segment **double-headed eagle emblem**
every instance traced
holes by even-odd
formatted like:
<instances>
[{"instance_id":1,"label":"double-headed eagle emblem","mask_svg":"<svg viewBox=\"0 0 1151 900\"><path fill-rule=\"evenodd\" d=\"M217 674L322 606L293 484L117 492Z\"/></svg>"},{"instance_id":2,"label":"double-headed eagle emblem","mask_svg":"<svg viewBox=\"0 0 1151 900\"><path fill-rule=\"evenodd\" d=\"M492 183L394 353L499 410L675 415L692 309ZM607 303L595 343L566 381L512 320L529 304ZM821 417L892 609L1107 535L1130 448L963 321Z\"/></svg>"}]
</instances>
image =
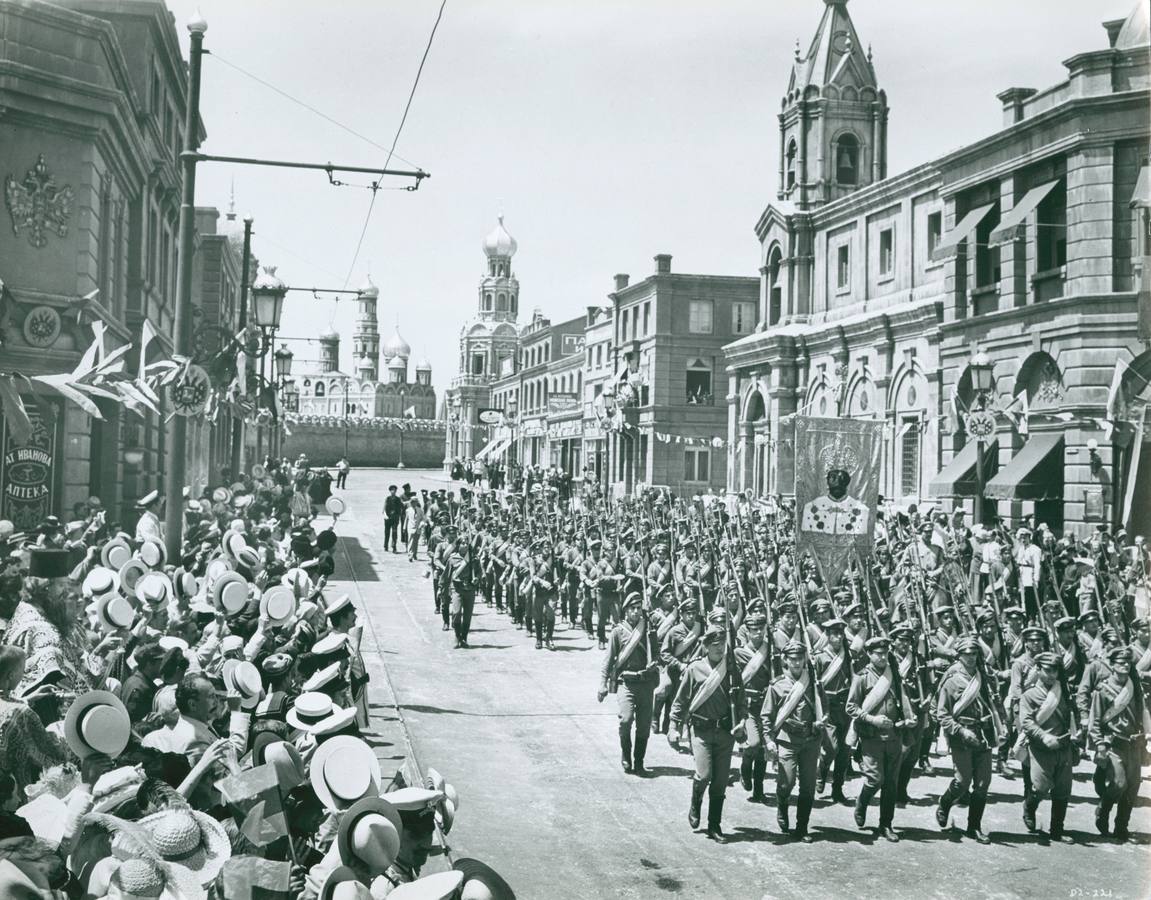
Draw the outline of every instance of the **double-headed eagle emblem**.
<instances>
[{"instance_id":1,"label":"double-headed eagle emblem","mask_svg":"<svg viewBox=\"0 0 1151 900\"><path fill-rule=\"evenodd\" d=\"M29 241L33 247L42 248L47 244L49 231L60 237L66 237L73 204L73 188L69 185L59 188L48 169L43 154L19 183L11 174L5 178L5 202L12 220L13 232L18 235L22 229L27 230Z\"/></svg>"}]
</instances>

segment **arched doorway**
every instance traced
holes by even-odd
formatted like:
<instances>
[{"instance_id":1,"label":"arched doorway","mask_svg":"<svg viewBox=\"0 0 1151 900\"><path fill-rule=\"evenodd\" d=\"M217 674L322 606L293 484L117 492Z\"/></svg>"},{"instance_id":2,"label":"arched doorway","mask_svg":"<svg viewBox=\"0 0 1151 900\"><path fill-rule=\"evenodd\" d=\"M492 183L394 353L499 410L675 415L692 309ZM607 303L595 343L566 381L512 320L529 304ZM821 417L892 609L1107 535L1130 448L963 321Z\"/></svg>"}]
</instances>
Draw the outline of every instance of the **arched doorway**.
<instances>
[{"instance_id":1,"label":"arched doorway","mask_svg":"<svg viewBox=\"0 0 1151 900\"><path fill-rule=\"evenodd\" d=\"M750 392L745 400L742 419L743 433L743 470L742 487L753 491L756 496L762 496L768 492L770 487L770 426L765 399L760 389L756 387Z\"/></svg>"}]
</instances>

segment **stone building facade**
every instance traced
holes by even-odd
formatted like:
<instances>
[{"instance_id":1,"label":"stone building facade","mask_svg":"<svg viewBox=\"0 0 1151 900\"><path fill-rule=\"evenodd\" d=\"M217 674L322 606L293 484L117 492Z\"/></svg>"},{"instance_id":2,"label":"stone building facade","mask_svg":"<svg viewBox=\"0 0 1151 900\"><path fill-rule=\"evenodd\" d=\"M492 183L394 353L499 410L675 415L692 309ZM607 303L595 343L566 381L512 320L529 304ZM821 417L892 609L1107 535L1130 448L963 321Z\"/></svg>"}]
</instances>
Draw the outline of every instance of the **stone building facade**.
<instances>
[{"instance_id":1,"label":"stone building facade","mask_svg":"<svg viewBox=\"0 0 1151 900\"><path fill-rule=\"evenodd\" d=\"M1000 132L896 176L886 174L887 101L842 0L828 0L809 52L795 59L780 116L780 190L755 225L760 244L760 329L725 348L731 375L727 420L729 489L790 494L794 483L792 414L877 418L885 422L882 494L899 502L962 504L973 511L976 461L963 413L976 400L968 363L980 349L994 362L997 432L990 440L986 511L1014 521L1031 512L1055 527L1082 531L1117 518L1113 449L1105 443L1108 394L1117 363L1139 355L1134 267L1141 253L1130 203L1148 154L1149 55L1145 3L1127 20L1107 23L1106 46L1067 59L1067 80L1043 91L1015 87L1001 93L1005 125Z\"/></svg>"},{"instance_id":2,"label":"stone building facade","mask_svg":"<svg viewBox=\"0 0 1151 900\"><path fill-rule=\"evenodd\" d=\"M146 318L158 336L149 349L149 360L169 355L174 305L179 184L178 152L182 144L187 73L172 15L161 0L65 0L59 3L15 0L0 5L0 178L5 181L5 209L0 212L0 369L38 375L72 371L93 339L92 322L98 318L106 324L105 346L109 351L128 342L137 344ZM45 463L33 498L17 499L7 465L0 474L0 518L18 519L21 528L50 513L66 517L74 503L96 493L114 518L131 528L135 498L162 485L165 465L163 416L141 416L100 400L101 420L62 399L52 401L55 422L36 430ZM10 455L9 437L3 434L3 459ZM135 349L128 355L129 368L137 365Z\"/></svg>"}]
</instances>

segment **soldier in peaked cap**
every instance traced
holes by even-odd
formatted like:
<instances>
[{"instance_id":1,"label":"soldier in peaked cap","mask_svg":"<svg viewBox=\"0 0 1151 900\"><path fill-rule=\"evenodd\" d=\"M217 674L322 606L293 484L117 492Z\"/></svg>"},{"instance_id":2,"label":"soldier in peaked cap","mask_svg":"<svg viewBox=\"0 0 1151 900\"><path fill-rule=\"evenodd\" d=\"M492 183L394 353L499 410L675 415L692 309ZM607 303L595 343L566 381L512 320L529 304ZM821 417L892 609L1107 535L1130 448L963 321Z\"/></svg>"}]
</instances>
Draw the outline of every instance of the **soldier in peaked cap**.
<instances>
[{"instance_id":1,"label":"soldier in peaked cap","mask_svg":"<svg viewBox=\"0 0 1151 900\"><path fill-rule=\"evenodd\" d=\"M853 721L848 738L848 744L859 743L861 750L861 769L865 782L856 801L855 822L861 829L865 825L867 809L872 798L881 791L879 835L895 843L900 839L893 826L898 786L899 765L903 752L902 731L914 721L914 716L897 674L889 665L889 643L886 638L877 636L867 640L865 648L869 664L854 676L845 709Z\"/></svg>"},{"instance_id":2,"label":"soldier in peaked cap","mask_svg":"<svg viewBox=\"0 0 1151 900\"><path fill-rule=\"evenodd\" d=\"M1113 837L1120 842L1128 840L1130 815L1137 799L1142 777L1141 764L1151 733L1151 715L1140 701L1140 692L1132 675L1133 656L1129 647L1115 647L1110 653L1111 673L1099 686L1092 699L1089 722L1091 740L1096 749L1096 769L1095 786L1100 798L1095 820L1098 831L1105 836L1109 833L1111 809L1116 808Z\"/></svg>"},{"instance_id":3,"label":"soldier in peaked cap","mask_svg":"<svg viewBox=\"0 0 1151 900\"><path fill-rule=\"evenodd\" d=\"M589 556L584 560L580 569L580 577L585 589L595 598L598 621L597 625L600 650L606 647L606 630L609 624L619 620L619 593L623 578L611 561L603 556L601 545L597 541L589 550ZM584 619L584 623L590 638L591 618L589 609Z\"/></svg>"},{"instance_id":4,"label":"soldier in peaked cap","mask_svg":"<svg viewBox=\"0 0 1151 900\"><path fill-rule=\"evenodd\" d=\"M740 667L747 710L746 728L747 738L742 753L740 772L742 786L753 802L766 802L763 787L767 768L766 745L771 733L770 719L765 713L764 702L772 682L773 672L772 658L773 644L765 635L766 616L763 612L754 611L748 613L744 623L746 641L735 648L735 660Z\"/></svg>"},{"instance_id":5,"label":"soldier in peaked cap","mask_svg":"<svg viewBox=\"0 0 1151 900\"><path fill-rule=\"evenodd\" d=\"M669 729L672 703L678 691L683 672L699 651L699 639L703 633L704 623L698 615L698 602L691 598L685 598L679 601L678 618L664 633L660 643L660 658L662 669L666 676L656 693L656 714L652 721L653 733L664 733ZM674 594L674 589L669 586L664 592Z\"/></svg>"},{"instance_id":6,"label":"soldier in peaked cap","mask_svg":"<svg viewBox=\"0 0 1151 900\"><path fill-rule=\"evenodd\" d=\"M1025 743L1031 786L1023 801L1023 820L1029 832L1037 831L1036 814L1039 803L1050 794L1051 800L1050 836L1052 840L1068 842L1072 840L1064 831L1064 823L1071 792L1074 757L1074 707L1060 685L1058 658L1052 652L1041 652L1034 658L1039 680L1023 692L1019 705L1021 738Z\"/></svg>"},{"instance_id":7,"label":"soldier in peaked cap","mask_svg":"<svg viewBox=\"0 0 1151 900\"><path fill-rule=\"evenodd\" d=\"M707 836L719 843L727 843L721 826L722 814L735 740L745 740L744 719L746 714L741 691L732 692L732 679L739 675L728 671L725 649L726 631L710 627L703 637L705 656L692 662L685 671L672 707L669 743L677 750L683 725L689 722L692 730L691 742L695 765L688 821L693 829L699 827L703 794L707 791L709 798Z\"/></svg>"},{"instance_id":8,"label":"soldier in peaked cap","mask_svg":"<svg viewBox=\"0 0 1151 900\"><path fill-rule=\"evenodd\" d=\"M824 724L816 718L816 686L810 678L811 669L807 666L805 646L799 641L793 639L783 650L785 668L772 682L764 704L764 717L770 720L770 736L778 748L778 764L776 776L777 822L782 833L788 834L809 843L808 823L814 800L822 728ZM791 832L789 822L789 801L798 780L799 785L795 830Z\"/></svg>"},{"instance_id":9,"label":"soldier in peaked cap","mask_svg":"<svg viewBox=\"0 0 1151 900\"><path fill-rule=\"evenodd\" d=\"M992 685L984 685L979 667L980 648L976 637L964 636L955 645L959 663L948 670L939 686L934 713L948 739L954 767L954 777L939 800L936 816L940 828L947 828L952 806L970 787L971 791L966 834L981 844L990 842L981 827L992 770L992 752L999 738L995 731L992 704L998 699L992 692Z\"/></svg>"},{"instance_id":10,"label":"soldier in peaked cap","mask_svg":"<svg viewBox=\"0 0 1151 900\"><path fill-rule=\"evenodd\" d=\"M533 551L531 570L530 592L533 605L533 616L536 629L535 649L542 649L546 645L548 650L554 650L553 637L556 614L556 580L547 556L545 542L537 542Z\"/></svg>"},{"instance_id":11,"label":"soldier in peaked cap","mask_svg":"<svg viewBox=\"0 0 1151 900\"><path fill-rule=\"evenodd\" d=\"M609 692L618 695L619 734L622 768L627 773L646 774L644 762L651 724L653 693L658 680L658 659L654 633L649 627L644 614L642 596L634 592L625 599L624 620L613 629L601 672L601 683L597 698L601 703Z\"/></svg>"},{"instance_id":12,"label":"soldier in peaked cap","mask_svg":"<svg viewBox=\"0 0 1151 900\"><path fill-rule=\"evenodd\" d=\"M826 706L825 713L830 728L824 732L816 786L817 795L824 792L829 771L832 776L832 801L836 803L848 803L843 791L843 786L847 773L851 750L846 740L850 719L846 711L846 701L853 675L852 660L846 644L845 625L842 619L834 618L823 622L823 630L826 642L822 648L814 652L812 661L823 692Z\"/></svg>"}]
</instances>

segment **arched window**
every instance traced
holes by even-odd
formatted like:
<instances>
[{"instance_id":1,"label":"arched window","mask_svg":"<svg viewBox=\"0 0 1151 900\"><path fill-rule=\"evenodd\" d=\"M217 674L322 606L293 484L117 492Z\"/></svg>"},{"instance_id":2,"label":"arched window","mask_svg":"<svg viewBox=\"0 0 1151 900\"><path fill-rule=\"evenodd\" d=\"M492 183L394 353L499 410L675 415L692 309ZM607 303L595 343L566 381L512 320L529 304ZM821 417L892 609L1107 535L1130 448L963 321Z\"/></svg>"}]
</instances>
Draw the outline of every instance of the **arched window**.
<instances>
[{"instance_id":1,"label":"arched window","mask_svg":"<svg viewBox=\"0 0 1151 900\"><path fill-rule=\"evenodd\" d=\"M325 386L323 382L317 381L315 387L315 397L325 397Z\"/></svg>"},{"instance_id":2,"label":"arched window","mask_svg":"<svg viewBox=\"0 0 1151 900\"><path fill-rule=\"evenodd\" d=\"M858 183L859 174L859 141L853 134L845 133L838 139L835 156L836 162L836 179L839 184L846 185L854 185Z\"/></svg>"},{"instance_id":3,"label":"arched window","mask_svg":"<svg viewBox=\"0 0 1151 900\"><path fill-rule=\"evenodd\" d=\"M788 145L786 155L786 185L788 189L795 187L796 179L797 143L793 138Z\"/></svg>"},{"instance_id":4,"label":"arched window","mask_svg":"<svg viewBox=\"0 0 1151 900\"><path fill-rule=\"evenodd\" d=\"M510 311L515 315L518 311L517 295L513 292L510 296Z\"/></svg>"},{"instance_id":5,"label":"arched window","mask_svg":"<svg viewBox=\"0 0 1151 900\"><path fill-rule=\"evenodd\" d=\"M501 292L497 296L496 307L497 311L507 311L507 295Z\"/></svg>"},{"instance_id":6,"label":"arched window","mask_svg":"<svg viewBox=\"0 0 1151 900\"><path fill-rule=\"evenodd\" d=\"M485 293L484 296L484 307L483 307L485 311L492 311L492 293Z\"/></svg>"},{"instance_id":7,"label":"arched window","mask_svg":"<svg viewBox=\"0 0 1151 900\"><path fill-rule=\"evenodd\" d=\"M780 282L782 263L782 255L778 245L772 251L769 257L768 272L768 325L773 326L778 324L782 316L782 286Z\"/></svg>"}]
</instances>

